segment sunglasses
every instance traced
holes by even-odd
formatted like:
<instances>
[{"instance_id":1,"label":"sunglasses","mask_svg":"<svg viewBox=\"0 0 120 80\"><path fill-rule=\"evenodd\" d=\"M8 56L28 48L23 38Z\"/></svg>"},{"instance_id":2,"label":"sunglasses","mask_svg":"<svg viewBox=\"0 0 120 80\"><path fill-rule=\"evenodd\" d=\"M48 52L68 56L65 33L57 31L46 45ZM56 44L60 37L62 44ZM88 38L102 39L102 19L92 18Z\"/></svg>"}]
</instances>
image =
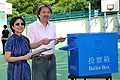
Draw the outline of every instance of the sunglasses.
<instances>
[{"instance_id":1,"label":"sunglasses","mask_svg":"<svg viewBox=\"0 0 120 80\"><path fill-rule=\"evenodd\" d=\"M21 23L22 26L26 24L23 22L20 23L15 23L16 26L19 26Z\"/></svg>"}]
</instances>

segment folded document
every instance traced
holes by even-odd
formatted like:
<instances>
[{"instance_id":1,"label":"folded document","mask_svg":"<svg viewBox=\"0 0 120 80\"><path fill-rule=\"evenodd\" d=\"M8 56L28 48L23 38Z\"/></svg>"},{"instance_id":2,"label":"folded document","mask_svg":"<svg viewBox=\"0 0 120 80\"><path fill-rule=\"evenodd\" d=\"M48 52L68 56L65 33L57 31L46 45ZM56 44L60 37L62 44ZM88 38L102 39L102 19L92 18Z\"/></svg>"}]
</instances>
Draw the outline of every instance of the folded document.
<instances>
[{"instance_id":1,"label":"folded document","mask_svg":"<svg viewBox=\"0 0 120 80\"><path fill-rule=\"evenodd\" d=\"M48 48L43 48L39 50L32 52L26 54L30 55L34 55L38 53L39 53L50 50L53 48L46 49Z\"/></svg>"}]
</instances>

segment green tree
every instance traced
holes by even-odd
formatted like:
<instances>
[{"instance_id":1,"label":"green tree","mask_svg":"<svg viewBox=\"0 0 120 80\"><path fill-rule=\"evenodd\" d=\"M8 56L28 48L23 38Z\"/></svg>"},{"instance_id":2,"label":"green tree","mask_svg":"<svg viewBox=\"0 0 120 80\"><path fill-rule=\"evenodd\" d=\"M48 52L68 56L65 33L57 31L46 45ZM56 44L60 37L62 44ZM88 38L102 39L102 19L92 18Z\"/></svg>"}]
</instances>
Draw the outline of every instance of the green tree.
<instances>
[{"instance_id":1,"label":"green tree","mask_svg":"<svg viewBox=\"0 0 120 80\"><path fill-rule=\"evenodd\" d=\"M16 16L28 17L34 15L33 16L35 15L36 17L36 10L38 6L42 3L47 3L51 5L52 11L53 13L52 14L58 13L62 13L69 12L70 9L71 13L73 11L80 11L87 10L89 7L89 3L91 3L92 9L100 9L101 3L100 5L101 1L102 0L7 0L7 2L12 3L12 13L13 13L12 15L8 15L8 19L9 18ZM33 10L33 14L32 13Z\"/></svg>"},{"instance_id":2,"label":"green tree","mask_svg":"<svg viewBox=\"0 0 120 80\"><path fill-rule=\"evenodd\" d=\"M101 0L91 0L91 5L92 9L100 9L101 7Z\"/></svg>"}]
</instances>

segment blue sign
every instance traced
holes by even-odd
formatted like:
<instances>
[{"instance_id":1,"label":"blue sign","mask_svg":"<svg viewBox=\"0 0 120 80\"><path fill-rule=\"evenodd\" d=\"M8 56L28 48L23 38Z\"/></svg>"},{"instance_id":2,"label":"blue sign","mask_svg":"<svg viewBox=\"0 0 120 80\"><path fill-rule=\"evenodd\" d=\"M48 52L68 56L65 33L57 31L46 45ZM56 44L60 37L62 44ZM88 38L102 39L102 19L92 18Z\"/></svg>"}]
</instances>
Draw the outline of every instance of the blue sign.
<instances>
[{"instance_id":1,"label":"blue sign","mask_svg":"<svg viewBox=\"0 0 120 80\"><path fill-rule=\"evenodd\" d=\"M101 74L114 73L118 72L118 48L117 33L94 33L90 34L67 34L68 39L67 40L68 45L58 49L68 51L68 69L69 73L79 76L83 76L94 75Z\"/></svg>"}]
</instances>

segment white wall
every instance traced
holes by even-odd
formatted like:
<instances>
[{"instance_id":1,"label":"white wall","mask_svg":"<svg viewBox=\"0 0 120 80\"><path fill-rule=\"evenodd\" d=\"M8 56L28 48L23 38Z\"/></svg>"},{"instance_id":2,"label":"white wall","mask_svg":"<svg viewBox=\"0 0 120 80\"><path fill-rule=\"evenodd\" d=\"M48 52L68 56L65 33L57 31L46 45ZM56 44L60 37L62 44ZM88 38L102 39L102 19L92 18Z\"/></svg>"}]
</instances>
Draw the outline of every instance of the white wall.
<instances>
[{"instance_id":1,"label":"white wall","mask_svg":"<svg viewBox=\"0 0 120 80\"><path fill-rule=\"evenodd\" d=\"M89 33L89 23L88 19L90 18L80 18L78 19L64 20L58 21L54 21L52 22L56 25L56 29L57 35L55 36L59 37L61 36L65 37L68 35L66 34L75 33ZM104 24L104 19L103 17L105 16L100 16L96 17L92 17L91 26L91 33L94 33L105 32L105 29L103 28ZM116 29L117 23L117 18L116 20L117 14L113 14L115 15L107 15L108 18L106 20L106 26L108 26L108 29L107 27L106 32L117 32L117 27Z\"/></svg>"}]
</instances>

